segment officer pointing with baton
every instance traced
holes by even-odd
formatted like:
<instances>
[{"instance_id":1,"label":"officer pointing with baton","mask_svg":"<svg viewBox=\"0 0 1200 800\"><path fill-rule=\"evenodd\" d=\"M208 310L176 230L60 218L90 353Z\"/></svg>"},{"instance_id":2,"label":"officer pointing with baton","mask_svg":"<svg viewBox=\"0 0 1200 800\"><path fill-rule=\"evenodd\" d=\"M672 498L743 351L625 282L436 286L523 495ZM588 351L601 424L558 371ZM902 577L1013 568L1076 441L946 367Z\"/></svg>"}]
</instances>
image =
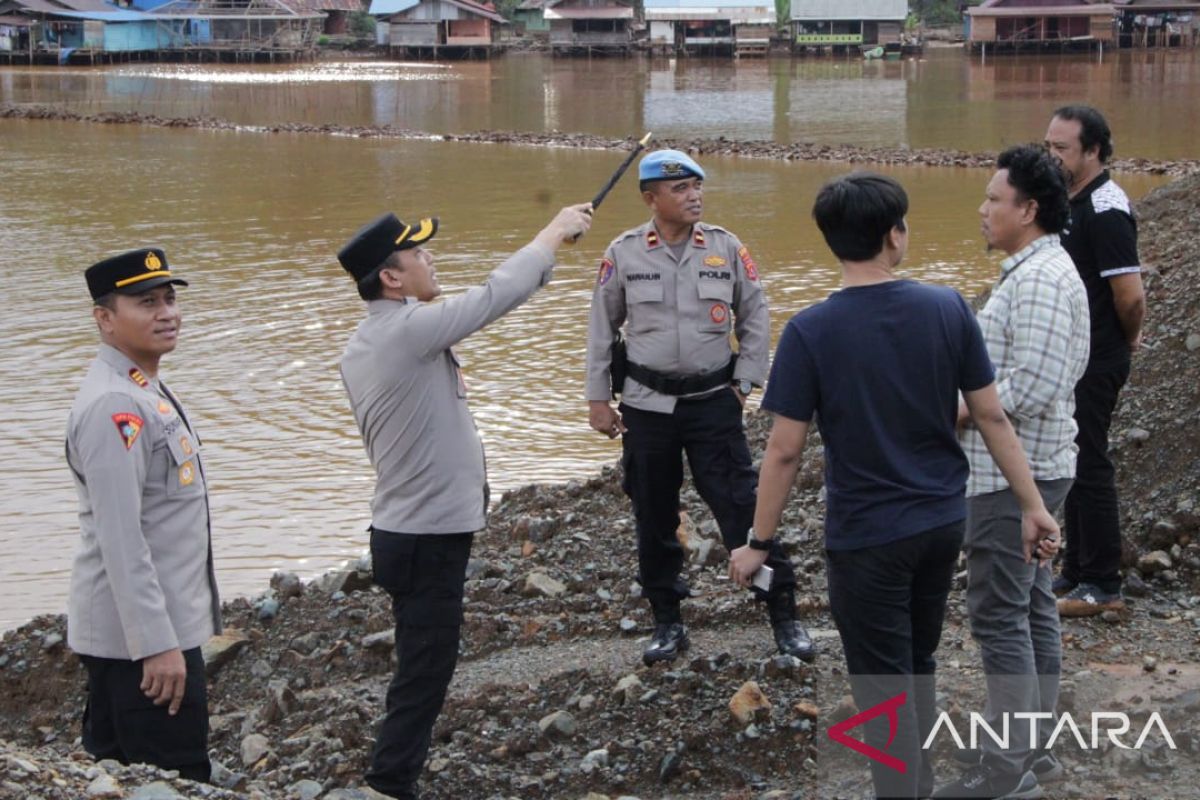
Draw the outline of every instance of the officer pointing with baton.
<instances>
[{"instance_id":1,"label":"officer pointing with baton","mask_svg":"<svg viewBox=\"0 0 1200 800\"><path fill-rule=\"evenodd\" d=\"M386 696L386 714L377 735L366 782L387 797L416 800L418 779L428 752L432 731L456 665L463 614L465 571L475 531L485 528L488 493L483 447L467 403L467 390L453 346L520 305L550 280L558 247L590 229L590 203L563 208L533 240L494 270L482 284L436 305L429 303L442 293L427 244L438 233L438 219L426 217L408 225L389 212L366 224L337 254L367 305L367 314L348 343L340 365L343 382L377 480L372 506L371 545L374 581L392 597L398 665Z\"/></svg>"}]
</instances>

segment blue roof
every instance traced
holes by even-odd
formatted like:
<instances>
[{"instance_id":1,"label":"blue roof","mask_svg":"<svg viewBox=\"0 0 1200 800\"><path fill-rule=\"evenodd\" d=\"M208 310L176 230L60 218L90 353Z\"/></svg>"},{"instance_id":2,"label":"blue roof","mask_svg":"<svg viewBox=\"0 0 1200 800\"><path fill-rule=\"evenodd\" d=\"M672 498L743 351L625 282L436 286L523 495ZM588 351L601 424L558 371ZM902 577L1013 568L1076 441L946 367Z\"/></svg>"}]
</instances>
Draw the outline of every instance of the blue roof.
<instances>
[{"instance_id":1,"label":"blue roof","mask_svg":"<svg viewBox=\"0 0 1200 800\"><path fill-rule=\"evenodd\" d=\"M372 0L368 14L373 15L389 15L403 12L416 6L419 4L419 0Z\"/></svg>"},{"instance_id":2,"label":"blue roof","mask_svg":"<svg viewBox=\"0 0 1200 800\"><path fill-rule=\"evenodd\" d=\"M153 15L131 10L115 9L111 11L55 11L53 16L58 16L88 20L95 20L111 22L155 21L160 18Z\"/></svg>"},{"instance_id":3,"label":"blue roof","mask_svg":"<svg viewBox=\"0 0 1200 800\"><path fill-rule=\"evenodd\" d=\"M155 9L164 4L172 0L132 0L133 9L145 11Z\"/></svg>"}]
</instances>

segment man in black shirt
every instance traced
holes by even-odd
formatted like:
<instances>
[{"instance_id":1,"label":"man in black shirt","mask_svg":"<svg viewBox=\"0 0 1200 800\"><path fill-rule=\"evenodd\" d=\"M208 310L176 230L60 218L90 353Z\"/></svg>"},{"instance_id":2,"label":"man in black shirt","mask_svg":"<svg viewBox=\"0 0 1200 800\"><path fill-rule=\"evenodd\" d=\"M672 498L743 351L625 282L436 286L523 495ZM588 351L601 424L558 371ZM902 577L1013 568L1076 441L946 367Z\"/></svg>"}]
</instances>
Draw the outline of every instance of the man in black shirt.
<instances>
[{"instance_id":1,"label":"man in black shirt","mask_svg":"<svg viewBox=\"0 0 1200 800\"><path fill-rule=\"evenodd\" d=\"M1078 453L1076 478L1065 504L1067 547L1061 576L1054 581L1060 616L1090 616L1123 608L1120 572L1121 542L1114 466L1108 454L1108 431L1120 391L1130 374L1131 356L1140 345L1146 304L1137 247L1137 228L1126 193L1112 180L1105 166L1113 152L1111 132L1102 114L1088 106L1069 106L1056 110L1046 133L1045 146L1059 160L1070 181L1071 218L1060 240L1074 262L1087 289L1091 320L1091 350L1088 366L1075 391Z\"/></svg>"}]
</instances>

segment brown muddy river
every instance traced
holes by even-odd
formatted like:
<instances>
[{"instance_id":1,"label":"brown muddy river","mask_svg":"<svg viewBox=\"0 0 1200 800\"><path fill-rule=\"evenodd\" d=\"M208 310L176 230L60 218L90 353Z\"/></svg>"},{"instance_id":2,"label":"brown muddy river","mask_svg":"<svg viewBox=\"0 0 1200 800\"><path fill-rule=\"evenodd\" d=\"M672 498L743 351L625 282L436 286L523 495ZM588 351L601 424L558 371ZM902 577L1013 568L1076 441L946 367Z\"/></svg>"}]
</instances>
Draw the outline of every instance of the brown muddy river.
<instances>
[{"instance_id":1,"label":"brown muddy river","mask_svg":"<svg viewBox=\"0 0 1200 800\"><path fill-rule=\"evenodd\" d=\"M102 256L133 246L160 244L193 286L181 292L185 322L179 349L165 361L164 377L181 394L206 441L219 578L225 596L260 592L276 568L313 575L363 551L372 478L340 385L335 363L363 308L332 255L358 224L388 208L406 217L437 213L443 226L432 247L447 294L471 285L531 236L559 205L588 199L620 158L613 153L544 148L15 121L0 121L0 271L6 310L0 317L0 557L0 629L39 613L61 611L76 537L75 497L61 446L67 412L96 342L81 270ZM1097 64L1078 58L969 62L955 51L904 63L762 62L570 61L527 56L450 66L372 63L257 69L141 65L97 70L0 69L0 102L54 103L85 111L127 109L169 116L209 115L258 124L287 121L390 124L433 131L492 129L581 131L618 136L650 129L664 136L700 135L984 149L1040 136L1051 108L1078 95L1113 109L1121 154L1193 158L1197 120L1195 54L1121 54ZM587 307L597 263L607 241L645 216L633 182L626 180L606 202L589 238L562 252L555 282L527 305L460 347L495 489L587 476L616 457L620 446L590 432L581 396ZM838 274L807 214L817 187L846 166L710 158L706 218L736 231L750 247L766 279L775 332L796 311L834 289ZM980 247L976 212L988 175L980 170L891 169L912 195L910 276L974 292L988 285L998 262ZM1122 183L1138 197L1162 181L1145 176L1122 176Z\"/></svg>"}]
</instances>

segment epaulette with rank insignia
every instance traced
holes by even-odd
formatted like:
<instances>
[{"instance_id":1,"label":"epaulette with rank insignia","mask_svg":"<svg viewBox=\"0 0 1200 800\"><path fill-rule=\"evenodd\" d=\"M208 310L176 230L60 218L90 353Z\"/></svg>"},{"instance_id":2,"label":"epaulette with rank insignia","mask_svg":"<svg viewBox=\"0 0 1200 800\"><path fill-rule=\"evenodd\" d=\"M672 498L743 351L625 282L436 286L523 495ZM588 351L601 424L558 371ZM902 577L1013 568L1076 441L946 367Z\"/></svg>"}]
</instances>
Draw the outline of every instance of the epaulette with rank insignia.
<instances>
[{"instance_id":1,"label":"epaulette with rank insignia","mask_svg":"<svg viewBox=\"0 0 1200 800\"><path fill-rule=\"evenodd\" d=\"M697 226L694 231L694 243L698 246L705 246L706 242L704 232Z\"/></svg>"},{"instance_id":2,"label":"epaulette with rank insignia","mask_svg":"<svg viewBox=\"0 0 1200 800\"><path fill-rule=\"evenodd\" d=\"M659 236L654 229L647 231L646 236L646 245L651 248L658 246L660 242Z\"/></svg>"}]
</instances>

